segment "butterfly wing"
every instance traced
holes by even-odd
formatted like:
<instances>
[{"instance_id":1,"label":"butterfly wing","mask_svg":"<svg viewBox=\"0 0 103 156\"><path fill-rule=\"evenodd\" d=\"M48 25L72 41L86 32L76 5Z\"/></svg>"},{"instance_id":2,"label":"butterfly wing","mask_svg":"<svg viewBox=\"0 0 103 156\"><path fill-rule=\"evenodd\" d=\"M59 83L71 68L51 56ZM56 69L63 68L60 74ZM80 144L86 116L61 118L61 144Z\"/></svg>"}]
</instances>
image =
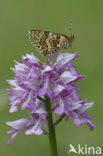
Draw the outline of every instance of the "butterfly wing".
<instances>
[{"instance_id":1,"label":"butterfly wing","mask_svg":"<svg viewBox=\"0 0 103 156\"><path fill-rule=\"evenodd\" d=\"M63 49L63 45L66 39L64 35L56 33L48 32L49 31L36 30L33 30L29 31L29 36L30 40L34 46L38 49L39 52L44 54L45 55L49 54L56 53L60 50Z\"/></svg>"},{"instance_id":2,"label":"butterfly wing","mask_svg":"<svg viewBox=\"0 0 103 156\"><path fill-rule=\"evenodd\" d=\"M38 30L32 30L30 31L29 32L29 38L33 45L37 48L40 53L44 53L45 50L46 52L48 48L46 44L45 45L45 41L48 36L48 32L46 32Z\"/></svg>"}]
</instances>

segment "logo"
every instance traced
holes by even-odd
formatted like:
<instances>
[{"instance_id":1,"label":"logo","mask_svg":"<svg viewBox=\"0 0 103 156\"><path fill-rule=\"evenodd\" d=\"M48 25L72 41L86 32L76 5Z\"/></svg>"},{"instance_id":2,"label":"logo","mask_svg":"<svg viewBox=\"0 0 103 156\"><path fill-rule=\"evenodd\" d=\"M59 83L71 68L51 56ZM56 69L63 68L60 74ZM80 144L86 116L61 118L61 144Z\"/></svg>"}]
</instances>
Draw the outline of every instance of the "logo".
<instances>
[{"instance_id":1,"label":"logo","mask_svg":"<svg viewBox=\"0 0 103 156\"><path fill-rule=\"evenodd\" d=\"M76 149L71 143L69 146L69 149L68 154L72 153L79 154L84 154L82 155L86 154L90 155L90 154L94 155L92 154L96 155L100 155L102 152L101 147L97 146L98 147L88 146L87 145L81 146L79 143Z\"/></svg>"}]
</instances>

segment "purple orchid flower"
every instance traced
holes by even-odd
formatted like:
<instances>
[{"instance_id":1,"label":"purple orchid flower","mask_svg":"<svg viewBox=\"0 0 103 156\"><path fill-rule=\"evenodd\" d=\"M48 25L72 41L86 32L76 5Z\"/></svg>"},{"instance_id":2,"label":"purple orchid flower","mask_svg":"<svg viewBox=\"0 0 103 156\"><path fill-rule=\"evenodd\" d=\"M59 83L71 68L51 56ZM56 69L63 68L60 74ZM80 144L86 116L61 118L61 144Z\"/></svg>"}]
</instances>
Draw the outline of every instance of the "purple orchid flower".
<instances>
[{"instance_id":1,"label":"purple orchid flower","mask_svg":"<svg viewBox=\"0 0 103 156\"><path fill-rule=\"evenodd\" d=\"M11 107L9 111L9 114L17 111L18 109L18 105L21 105L21 109L22 111L26 109L27 109L29 113L32 118L32 120L25 119L21 119L11 122L6 122L6 124L14 128L14 129L6 133L12 136L9 142L8 141L9 146L11 144L13 140L20 131L24 131L26 135L34 134L37 135L41 135L45 133L44 128L47 128L48 114L45 104L45 98L47 95L50 100L50 104L52 112L59 115L65 115L66 119L70 116L73 120L73 124L79 127L83 124L87 124L90 128L92 131L95 126L90 120L92 119L91 117L87 115L85 111L89 108L93 106L94 102L82 101L78 93L79 89L74 83L80 80L85 77L83 76L78 74L74 66L70 64L79 56L76 54L63 53L50 56L49 55L46 65L42 65L39 60L39 59L35 57L32 52L32 54L31 55L27 54L27 55L22 57L22 59L23 63L21 64L16 61L15 62L15 68L12 68L12 70L15 74L15 76L13 80L7 80L10 85L10 89L7 90L10 94L9 98ZM55 58L56 60L53 59Z\"/></svg>"}]
</instances>

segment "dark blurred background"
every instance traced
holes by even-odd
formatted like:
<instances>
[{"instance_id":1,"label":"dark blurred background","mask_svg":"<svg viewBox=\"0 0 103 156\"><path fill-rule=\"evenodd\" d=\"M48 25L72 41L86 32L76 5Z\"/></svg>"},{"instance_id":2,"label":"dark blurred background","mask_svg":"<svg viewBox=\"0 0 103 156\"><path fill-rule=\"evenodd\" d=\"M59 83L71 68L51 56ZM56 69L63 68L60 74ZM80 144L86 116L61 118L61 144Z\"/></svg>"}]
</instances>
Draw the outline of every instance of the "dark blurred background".
<instances>
[{"instance_id":1,"label":"dark blurred background","mask_svg":"<svg viewBox=\"0 0 103 156\"><path fill-rule=\"evenodd\" d=\"M10 147L7 146L7 142L10 137L6 135L6 131L11 129L5 125L5 122L8 121L16 120L20 118L26 118L27 112L19 112L8 115L9 107L8 93L4 90L9 87L6 81L8 79L12 79L14 75L10 68L14 66L14 60L21 62L21 56L32 52L40 59L44 61L44 57L39 54L29 41L28 36L28 30L33 29L47 30L52 32L56 32L65 34L69 35L69 23L71 20L73 24L72 28L73 33L75 36L75 40L73 44L74 51L80 55L78 59L74 63L78 72L87 76L76 85L81 88L80 94L83 99L87 99L90 101L94 101L95 105L89 110L86 112L93 117L93 123L97 126L92 133L87 126L88 125L84 125L79 128L74 126L71 119L66 122L61 122L56 129L57 138L58 146L59 156L67 156L68 151L70 143L76 147L78 144L92 146L99 146L103 148L103 101L102 103L103 97L103 0L96 1L98 0L50 0L20 0L16 1L12 0L0 0L0 156L16 156L20 155L25 156L49 156L49 144L47 136L25 136L23 132L17 136L13 143Z\"/></svg>"}]
</instances>

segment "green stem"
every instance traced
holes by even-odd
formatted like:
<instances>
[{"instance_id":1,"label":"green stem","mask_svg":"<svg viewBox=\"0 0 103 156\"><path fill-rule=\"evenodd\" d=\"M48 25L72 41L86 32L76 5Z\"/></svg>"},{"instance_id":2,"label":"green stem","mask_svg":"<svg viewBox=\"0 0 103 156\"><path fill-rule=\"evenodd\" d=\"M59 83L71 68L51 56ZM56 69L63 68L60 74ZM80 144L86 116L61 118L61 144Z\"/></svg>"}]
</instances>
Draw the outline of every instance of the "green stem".
<instances>
[{"instance_id":1,"label":"green stem","mask_svg":"<svg viewBox=\"0 0 103 156\"><path fill-rule=\"evenodd\" d=\"M51 156L58 156L57 151L57 147L55 133L55 129L53 123L52 114L50 102L50 100L46 95L45 100L46 110L48 113L48 123L49 135L49 139L51 152Z\"/></svg>"}]
</instances>

